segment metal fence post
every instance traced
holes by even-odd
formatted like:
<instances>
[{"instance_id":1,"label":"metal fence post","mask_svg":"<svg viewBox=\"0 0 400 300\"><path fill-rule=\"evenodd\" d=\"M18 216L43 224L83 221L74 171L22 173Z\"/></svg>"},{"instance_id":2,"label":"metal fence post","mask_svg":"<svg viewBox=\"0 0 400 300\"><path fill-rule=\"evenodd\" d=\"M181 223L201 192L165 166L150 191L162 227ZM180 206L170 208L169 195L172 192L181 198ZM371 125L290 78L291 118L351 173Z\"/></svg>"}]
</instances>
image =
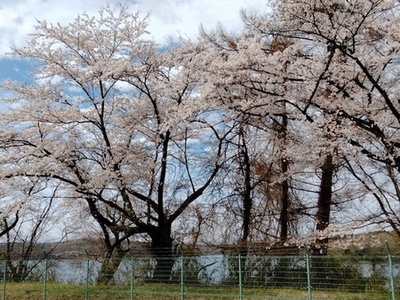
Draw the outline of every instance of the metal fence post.
<instances>
[{"instance_id":1,"label":"metal fence post","mask_svg":"<svg viewBox=\"0 0 400 300\"><path fill-rule=\"evenodd\" d=\"M185 299L185 295L184 278L184 258L183 253L181 247L180 249L180 281L180 285L181 291L180 289L181 296L181 300L183 300Z\"/></svg>"},{"instance_id":2,"label":"metal fence post","mask_svg":"<svg viewBox=\"0 0 400 300\"><path fill-rule=\"evenodd\" d=\"M48 261L46 257L45 260L45 264L44 277L43 294L43 300L46 300L47 294L47 288L48 272Z\"/></svg>"},{"instance_id":3,"label":"metal fence post","mask_svg":"<svg viewBox=\"0 0 400 300\"><path fill-rule=\"evenodd\" d=\"M239 292L239 299L243 299L243 293L242 276L242 259L240 251L238 254L238 274Z\"/></svg>"},{"instance_id":4,"label":"metal fence post","mask_svg":"<svg viewBox=\"0 0 400 300\"><path fill-rule=\"evenodd\" d=\"M390 282L391 290L392 300L396 300L396 295L395 290L394 279L393 266L392 257L389 245L387 241L385 241L386 247L387 247L388 255L389 270Z\"/></svg>"},{"instance_id":5,"label":"metal fence post","mask_svg":"<svg viewBox=\"0 0 400 300\"><path fill-rule=\"evenodd\" d=\"M89 296L89 288L90 272L90 268L89 270L90 265L90 261L88 252L87 252L85 248L86 256L87 256L86 263L86 274L85 291L85 300L88 300Z\"/></svg>"},{"instance_id":6,"label":"metal fence post","mask_svg":"<svg viewBox=\"0 0 400 300\"><path fill-rule=\"evenodd\" d=\"M132 256L131 263L131 270L130 287L130 300L133 300L134 298L134 278L135 280L134 275L134 259Z\"/></svg>"},{"instance_id":7,"label":"metal fence post","mask_svg":"<svg viewBox=\"0 0 400 300\"><path fill-rule=\"evenodd\" d=\"M306 252L306 264L307 280L308 296L308 300L312 300L312 294L311 277L310 259L310 255L308 250L307 245L304 245Z\"/></svg>"},{"instance_id":8,"label":"metal fence post","mask_svg":"<svg viewBox=\"0 0 400 300\"><path fill-rule=\"evenodd\" d=\"M1 299L6 300L6 290L7 274L7 261L8 260L4 259L3 264L3 298Z\"/></svg>"}]
</instances>

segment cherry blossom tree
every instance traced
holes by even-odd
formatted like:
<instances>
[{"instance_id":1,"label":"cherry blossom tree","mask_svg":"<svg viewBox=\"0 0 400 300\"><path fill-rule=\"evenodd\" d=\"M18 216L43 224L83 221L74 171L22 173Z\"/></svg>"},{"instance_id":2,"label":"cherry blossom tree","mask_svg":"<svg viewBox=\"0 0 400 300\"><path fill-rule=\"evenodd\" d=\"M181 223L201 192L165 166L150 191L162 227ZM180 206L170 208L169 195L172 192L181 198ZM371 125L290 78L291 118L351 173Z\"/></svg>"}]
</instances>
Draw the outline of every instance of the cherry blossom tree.
<instances>
[{"instance_id":1,"label":"cherry blossom tree","mask_svg":"<svg viewBox=\"0 0 400 300\"><path fill-rule=\"evenodd\" d=\"M36 66L34 74L36 79L32 85L9 81L3 86L13 91L15 96L7 100L13 108L1 115L2 129L0 145L4 153L1 159L2 179L38 177L58 182L64 193L86 202L89 212L102 228L106 241L113 240L106 258L104 269L110 271L103 277L109 280L127 249L127 241L136 234L144 234L150 238L152 250L158 262L152 280L168 281L173 263L173 225L189 205L201 197L212 183L221 167L225 135L229 133L225 127L196 93L196 81L187 65L197 55L196 48L171 46L166 49L145 38L147 21L131 11L124 5L116 12L108 6L100 10L98 18L82 13L69 25L53 24L40 20L26 48L14 49L14 54L22 58L34 59Z\"/></svg>"},{"instance_id":2,"label":"cherry blossom tree","mask_svg":"<svg viewBox=\"0 0 400 300\"><path fill-rule=\"evenodd\" d=\"M226 110L228 118L237 122L238 132L245 131L250 136L258 130L257 137L248 141L243 140L237 147L243 150L244 144L251 145L247 148L255 148L256 138L267 142L258 144L255 153L258 158L252 156L249 169L245 175L243 167L237 169L243 176L235 174L236 178L243 178L244 182L250 171L253 183L247 185L247 197L248 201L243 203L243 207L248 209L251 205L244 205L255 198L255 191L268 202L270 208L274 207L274 211L270 213L270 218L276 220L276 226L269 226L270 232L265 231L265 237L274 236L277 242L283 244L296 232L295 218L293 214L298 208L297 198L293 191L293 175L300 170L304 164L297 165L296 161L299 151L304 150L304 154L312 152L313 148L303 148L308 138L302 139L305 134L299 135L295 128L304 128L304 117L286 103L290 97L290 81L296 81L295 77L285 76L290 69L288 60L281 59L283 52L293 44L289 39L276 39L268 40L262 35L250 28L241 35L234 35L227 33L222 27L213 32L203 32L201 44L206 48L205 53L209 58L208 62L201 71L207 76L206 83L201 91L216 102L220 103L222 109ZM246 155L242 155L241 160L245 163ZM273 151L268 150L267 145L272 145ZM264 171L259 170L261 165L265 167ZM243 217L248 214L244 208ZM272 191L271 195L267 195L267 191ZM246 188L245 183L243 185L245 192Z\"/></svg>"},{"instance_id":3,"label":"cherry blossom tree","mask_svg":"<svg viewBox=\"0 0 400 300\"><path fill-rule=\"evenodd\" d=\"M203 40L209 60L202 70L207 78L203 93L220 102L229 110L259 118L259 127L273 123L280 128L281 135L289 134L275 146L280 149L281 171L282 196L284 193L285 179L294 179L296 173L303 173L307 170L317 170L321 174L315 201L314 209L315 230L323 232L331 223L331 208L336 203L333 178L339 171L338 167L348 160L353 160L360 155L365 155L373 166L374 162L391 167L386 176L392 180L398 177L398 114L397 95L399 36L398 23L398 1L371 0L367 1L306 1L300 0L280 1L269 1L271 12L264 14L242 12L245 30L242 34L233 35L220 28L214 32L203 34ZM281 239L286 239L284 206L287 202L281 198ZM312 186L315 179L296 177ZM383 215L393 214L388 207L381 206ZM390 223L396 219L392 217L386 220ZM395 195L396 185L390 194Z\"/></svg>"},{"instance_id":4,"label":"cherry blossom tree","mask_svg":"<svg viewBox=\"0 0 400 300\"><path fill-rule=\"evenodd\" d=\"M383 182L385 177L391 182L397 182L400 170L398 134L399 128L398 84L399 30L397 25L399 20L399 1L368 0L359 1L276 1L276 20L280 20L272 31L281 36L295 36L312 50L312 58L307 57L313 64L313 68L302 68L304 76L298 78L312 86L307 94L303 94L303 104L301 111L309 117L315 110L325 114L325 118L335 120L334 126L329 126L332 141L340 141L336 148L351 165L350 169L355 177L360 179L366 189L377 202L383 216L393 230L398 232L396 213L389 208L393 205L398 207L398 198L396 194L397 184L392 185L391 192ZM371 160L369 167L357 165L357 155L364 155ZM372 175L379 169L379 179ZM380 191L379 196L374 191L376 187ZM372 187L369 184L368 178L372 179ZM375 170L376 163L381 166Z\"/></svg>"},{"instance_id":5,"label":"cherry blossom tree","mask_svg":"<svg viewBox=\"0 0 400 300\"><path fill-rule=\"evenodd\" d=\"M283 246L306 227L301 222L313 220L311 230L322 234L332 226L334 206L354 198L346 188L354 188L348 182L333 179L349 176L357 183L357 196L375 199L377 209L372 216L372 222L385 222L398 234L400 225L395 208L399 200L400 145L399 128L398 74L400 42L398 1L382 0L276 0L268 2L272 10L265 14L242 12L245 29L239 34L230 34L221 28L202 34L198 43L180 41L175 45L160 46L147 37L147 21L123 5L116 11L109 6L100 10L98 18L82 13L72 23L65 25L39 21L35 32L25 48L13 49L13 54L23 59L30 59L35 65L33 84L7 81L2 86L14 92L8 100L10 109L0 114L1 198L11 200L13 183L42 180L57 188L66 205L83 204L100 229L106 250L98 282L110 282L122 259L137 236L148 239L157 262L152 280L169 281L173 265L173 244L175 238L183 240L181 221L192 222L192 245L203 239L202 226L210 226L220 240L247 245L248 241L261 236ZM3 219L3 234L8 234L18 218L23 200L4 209L14 212L15 220ZM327 235L317 241L326 253Z\"/></svg>"}]
</instances>

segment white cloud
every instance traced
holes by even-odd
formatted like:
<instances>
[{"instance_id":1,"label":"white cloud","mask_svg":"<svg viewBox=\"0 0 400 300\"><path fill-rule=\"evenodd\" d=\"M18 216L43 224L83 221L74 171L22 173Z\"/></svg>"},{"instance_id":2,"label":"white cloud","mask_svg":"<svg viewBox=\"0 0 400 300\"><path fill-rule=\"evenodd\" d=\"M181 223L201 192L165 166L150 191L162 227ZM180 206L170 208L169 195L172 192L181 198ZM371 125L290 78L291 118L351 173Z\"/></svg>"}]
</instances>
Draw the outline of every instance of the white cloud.
<instances>
[{"instance_id":1,"label":"white cloud","mask_svg":"<svg viewBox=\"0 0 400 300\"><path fill-rule=\"evenodd\" d=\"M200 22L207 28L214 28L219 21L228 28L238 28L240 24L239 12L241 8L247 8L261 10L266 9L266 3L258 0L178 0L136 0L131 2L133 9L138 10L144 15L150 13L149 27L152 37L161 43L168 38L180 34L194 39L198 31ZM114 5L122 1L114 0L89 0L85 1L79 0L63 0L59 1L51 0L13 0L0 3L0 57L10 51L10 46L22 47L29 37L29 33L33 32L36 19L43 20L53 23L59 22L63 24L70 22L81 12L85 12L95 16L100 7L107 4Z\"/></svg>"},{"instance_id":2,"label":"white cloud","mask_svg":"<svg viewBox=\"0 0 400 300\"><path fill-rule=\"evenodd\" d=\"M267 7L265 2L257 0L249 0L245 1L235 0L204 0L200 1L186 0L170 0L166 1L152 0L139 0L136 5L140 11L145 11L150 12L150 24L149 28L156 39L163 38L179 34L193 38L197 35L200 23L206 28L211 29L215 27L220 22L227 28L234 30L239 28L241 24L239 13L241 8L252 9L256 8L260 11Z\"/></svg>"}]
</instances>

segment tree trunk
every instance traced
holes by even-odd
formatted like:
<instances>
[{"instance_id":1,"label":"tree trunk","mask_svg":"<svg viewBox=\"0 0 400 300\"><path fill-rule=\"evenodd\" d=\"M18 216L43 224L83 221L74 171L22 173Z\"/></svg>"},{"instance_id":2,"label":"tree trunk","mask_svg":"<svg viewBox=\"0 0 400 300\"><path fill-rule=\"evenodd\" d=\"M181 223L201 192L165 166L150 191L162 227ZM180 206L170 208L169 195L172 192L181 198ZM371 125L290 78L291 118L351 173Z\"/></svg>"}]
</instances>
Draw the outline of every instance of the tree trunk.
<instances>
[{"instance_id":1,"label":"tree trunk","mask_svg":"<svg viewBox=\"0 0 400 300\"><path fill-rule=\"evenodd\" d=\"M280 169L282 176L283 174L284 179L281 183L281 196L280 200L281 204L281 209L279 218L280 234L280 240L279 242L283 245L287 241L289 233L289 180L287 176L289 165L288 160L285 153L280 159ZM288 118L285 112L282 117L282 122L279 127L279 135L283 148L285 147L287 140Z\"/></svg>"},{"instance_id":2,"label":"tree trunk","mask_svg":"<svg viewBox=\"0 0 400 300\"><path fill-rule=\"evenodd\" d=\"M281 184L281 208L279 220L280 226L280 243L283 244L287 241L288 237L288 233L289 213L289 183L287 178L285 178ZM281 159L281 171L284 176L286 176L288 169L288 164L287 160L285 158Z\"/></svg>"},{"instance_id":3,"label":"tree trunk","mask_svg":"<svg viewBox=\"0 0 400 300\"><path fill-rule=\"evenodd\" d=\"M8 260L7 261L7 269L9 273L7 279L12 280L10 281L19 283L22 282L27 278L30 273L31 269L28 269L27 265L27 261L21 259L17 262L15 263L10 259Z\"/></svg>"},{"instance_id":4,"label":"tree trunk","mask_svg":"<svg viewBox=\"0 0 400 300\"><path fill-rule=\"evenodd\" d=\"M333 163L333 159L332 155L327 155L321 169L322 170L320 186L320 191L317 204L318 210L316 214L316 230L321 232L325 230L329 226L330 222L330 214L332 199L332 187L334 171L335 167ZM329 237L324 237L316 240L316 244L313 251L313 255L327 255Z\"/></svg>"},{"instance_id":5,"label":"tree trunk","mask_svg":"<svg viewBox=\"0 0 400 300\"><path fill-rule=\"evenodd\" d=\"M251 195L253 188L251 184L251 164L248 150L243 129L239 133L242 139L242 144L238 146L241 148L239 155L240 159L240 166L243 177L244 178L242 196L243 209L242 232L242 236L239 242L239 252L241 256L241 270L244 271L245 270L248 251L248 240L250 235L251 219L251 214L253 205L253 201Z\"/></svg>"},{"instance_id":6,"label":"tree trunk","mask_svg":"<svg viewBox=\"0 0 400 300\"><path fill-rule=\"evenodd\" d=\"M113 250L107 251L107 255L103 258L101 266L97 280L97 283L102 284L109 284L113 282L114 276L118 269L125 255L128 251L128 250L123 249L121 245L117 245Z\"/></svg>"},{"instance_id":7,"label":"tree trunk","mask_svg":"<svg viewBox=\"0 0 400 300\"><path fill-rule=\"evenodd\" d=\"M172 247L173 245L173 240L171 237L171 230L170 226L166 225L158 228L157 227L156 234L151 235L152 243L151 249L153 257L156 262L156 264L152 278L149 280L153 282L166 283L170 283L172 274L172 269L174 262L174 255Z\"/></svg>"}]
</instances>

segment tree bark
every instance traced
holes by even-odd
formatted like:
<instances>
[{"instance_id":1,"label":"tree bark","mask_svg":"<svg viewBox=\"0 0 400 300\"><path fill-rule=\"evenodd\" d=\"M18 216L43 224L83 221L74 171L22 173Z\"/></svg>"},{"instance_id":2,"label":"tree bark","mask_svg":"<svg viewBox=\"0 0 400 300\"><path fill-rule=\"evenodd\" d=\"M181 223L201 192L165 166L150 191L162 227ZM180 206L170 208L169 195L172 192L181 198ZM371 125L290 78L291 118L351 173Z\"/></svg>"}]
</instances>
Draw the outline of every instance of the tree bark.
<instances>
[{"instance_id":1,"label":"tree bark","mask_svg":"<svg viewBox=\"0 0 400 300\"><path fill-rule=\"evenodd\" d=\"M242 230L242 235L239 242L239 253L241 256L241 269L243 272L246 268L246 264L248 252L248 245L250 234L251 220L252 206L253 208L252 192L253 188L251 182L251 164L248 150L244 132L241 127L239 134L241 138L241 143L239 146L240 151L239 154L239 159L240 167L243 177L243 186L241 194L242 198L243 209ZM248 274L245 271L244 274ZM245 281L248 278L244 278Z\"/></svg>"},{"instance_id":2,"label":"tree bark","mask_svg":"<svg viewBox=\"0 0 400 300\"><path fill-rule=\"evenodd\" d=\"M164 283L169 283L171 280L171 275L172 269L174 262L173 244L173 240L171 237L171 225L165 223L164 226L159 226L150 236L152 240L151 251L156 264L152 278L148 278L153 282Z\"/></svg>"},{"instance_id":3,"label":"tree bark","mask_svg":"<svg viewBox=\"0 0 400 300\"><path fill-rule=\"evenodd\" d=\"M322 174L321 173L320 191L317 204L318 210L316 214L316 230L320 232L324 231L328 227L330 223L330 215L332 200L332 190L333 178L335 166L333 163L333 156L330 154L325 157L324 163L321 168ZM316 239L316 244L312 254L319 255L327 255L329 238L326 237Z\"/></svg>"},{"instance_id":4,"label":"tree bark","mask_svg":"<svg viewBox=\"0 0 400 300\"><path fill-rule=\"evenodd\" d=\"M245 135L242 128L239 133L242 141L238 148L240 149L239 158L240 167L243 177L243 185L241 194L242 198L243 209L242 230L242 236L240 240L240 254L244 257L244 261L247 254L248 240L250 235L251 217L251 212L253 205L251 194L253 188L251 184L251 166L250 159L247 146L245 139Z\"/></svg>"},{"instance_id":5,"label":"tree bark","mask_svg":"<svg viewBox=\"0 0 400 300\"><path fill-rule=\"evenodd\" d=\"M287 241L288 237L288 233L289 211L289 183L287 178L285 178L281 184L281 208L279 220L280 226L280 243L284 244ZM285 173L286 174L288 170L288 163L286 159L281 159L281 171L286 177Z\"/></svg>"},{"instance_id":6,"label":"tree bark","mask_svg":"<svg viewBox=\"0 0 400 300\"><path fill-rule=\"evenodd\" d=\"M288 180L287 175L289 164L288 159L284 155L280 160L280 164L281 174L285 177L281 184L281 208L279 220L280 230L280 243L283 244L287 241L289 232L288 226L289 220L289 178ZM288 116L285 113L282 118L282 123L280 126L280 134L282 143L286 143L287 137Z\"/></svg>"},{"instance_id":7,"label":"tree bark","mask_svg":"<svg viewBox=\"0 0 400 300\"><path fill-rule=\"evenodd\" d=\"M108 251L107 250L107 255L103 258L97 281L100 284L109 284L113 282L114 276L118 269L125 255L128 251L128 250L123 249L122 245L117 245L114 250Z\"/></svg>"}]
</instances>

